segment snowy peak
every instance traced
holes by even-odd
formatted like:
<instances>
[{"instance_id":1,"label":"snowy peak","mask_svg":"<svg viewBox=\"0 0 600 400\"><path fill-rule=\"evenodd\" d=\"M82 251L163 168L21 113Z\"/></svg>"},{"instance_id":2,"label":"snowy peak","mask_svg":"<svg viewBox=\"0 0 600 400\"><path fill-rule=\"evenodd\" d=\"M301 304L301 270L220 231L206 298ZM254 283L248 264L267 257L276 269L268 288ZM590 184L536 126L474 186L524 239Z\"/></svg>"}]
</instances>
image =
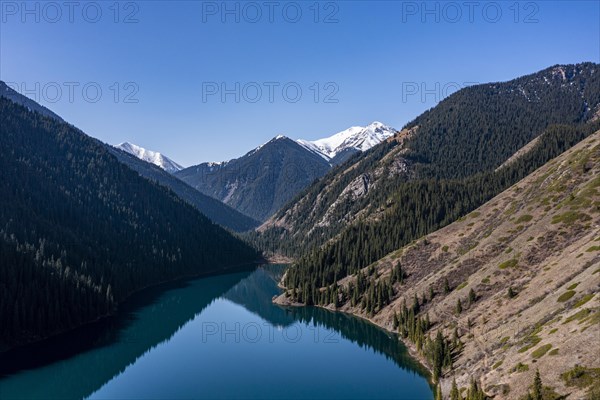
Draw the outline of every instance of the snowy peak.
<instances>
[{"instance_id":1,"label":"snowy peak","mask_svg":"<svg viewBox=\"0 0 600 400\"><path fill-rule=\"evenodd\" d=\"M299 140L297 142L304 147L320 155L328 161L332 159L337 155L344 151L365 151L382 142L396 133L394 128L387 126L380 122L376 121L365 127L357 126L352 127L326 138L313 141Z\"/></svg>"},{"instance_id":2,"label":"snowy peak","mask_svg":"<svg viewBox=\"0 0 600 400\"><path fill-rule=\"evenodd\" d=\"M147 150L141 147L134 144L127 142L114 146L114 147L122 150L142 160L153 164L172 174L178 171L183 169L183 167L167 157L158 152Z\"/></svg>"}]
</instances>

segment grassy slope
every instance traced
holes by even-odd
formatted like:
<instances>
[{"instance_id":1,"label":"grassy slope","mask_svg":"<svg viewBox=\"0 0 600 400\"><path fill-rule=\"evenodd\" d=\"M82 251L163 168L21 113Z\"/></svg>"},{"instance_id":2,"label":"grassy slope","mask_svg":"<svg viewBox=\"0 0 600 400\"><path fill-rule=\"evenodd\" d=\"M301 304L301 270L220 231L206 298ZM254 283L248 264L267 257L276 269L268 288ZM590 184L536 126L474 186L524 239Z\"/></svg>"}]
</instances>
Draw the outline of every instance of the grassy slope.
<instances>
[{"instance_id":1,"label":"grassy slope","mask_svg":"<svg viewBox=\"0 0 600 400\"><path fill-rule=\"evenodd\" d=\"M600 367L600 197L600 131L590 137L493 199L466 217L376 262L378 276L387 278L392 267L400 262L408 276L402 286L396 285L397 295L391 304L369 319L381 326L392 330L392 313L399 310L404 298L409 305L415 293L421 298L432 285L437 296L423 307L435 324L429 334L434 337L437 329L442 329L446 337L451 338L455 327L459 329L464 349L454 363L454 371L446 374L441 382L445 394L449 392L452 378L456 377L459 387L467 387L470 375L480 379L486 392L499 398L520 398L533 380L534 369L539 368L544 383L562 394L572 393L570 398L581 398L586 389L566 386L560 375L577 364L596 368ZM364 312L347 304L340 310L367 317ZM470 288L478 294L477 302L469 306L467 298ZM449 280L452 290L448 295L443 293L444 278ZM517 372L512 369L520 363L527 364L529 371ZM462 301L464 311L458 316L455 309L458 298ZM510 300L507 293L510 286L518 295ZM542 356L539 347L551 345L550 350ZM356 278L350 276L339 283L343 285ZM561 300L573 293L567 301L557 300L566 293ZM527 343L535 344L527 350Z\"/></svg>"}]
</instances>

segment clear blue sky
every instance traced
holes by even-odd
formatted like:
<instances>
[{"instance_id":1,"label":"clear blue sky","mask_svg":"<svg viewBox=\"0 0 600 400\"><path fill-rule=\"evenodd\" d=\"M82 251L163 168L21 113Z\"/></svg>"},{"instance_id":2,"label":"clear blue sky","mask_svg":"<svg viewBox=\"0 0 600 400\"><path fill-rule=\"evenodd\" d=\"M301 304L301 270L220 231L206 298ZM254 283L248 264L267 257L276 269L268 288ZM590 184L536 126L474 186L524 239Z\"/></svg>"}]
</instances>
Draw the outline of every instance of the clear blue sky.
<instances>
[{"instance_id":1,"label":"clear blue sky","mask_svg":"<svg viewBox=\"0 0 600 400\"><path fill-rule=\"evenodd\" d=\"M60 1L56 3L3 1L0 34L0 79L26 86L32 96L87 133L111 144L128 141L159 151L187 166L201 162L228 159L242 154L278 134L307 139L327 136L353 125L364 125L376 120L399 128L435 103L454 87L470 82L503 81L561 63L600 62L600 1L476 2L471 10L464 2L381 2L363 1L309 2L227 2L228 15L221 2L184 1L180 2L142 1L120 3L115 7L113 1L83 2L71 9ZM220 84L234 90L239 82L239 103L232 92L222 101ZM97 86L103 95L93 103ZM297 86L303 95L294 103ZM422 99L423 86L431 91ZM87 101L82 88L87 84ZM274 92L270 102L269 84ZM316 98L315 81L320 89ZM74 92L69 99L69 84Z\"/></svg>"}]
</instances>

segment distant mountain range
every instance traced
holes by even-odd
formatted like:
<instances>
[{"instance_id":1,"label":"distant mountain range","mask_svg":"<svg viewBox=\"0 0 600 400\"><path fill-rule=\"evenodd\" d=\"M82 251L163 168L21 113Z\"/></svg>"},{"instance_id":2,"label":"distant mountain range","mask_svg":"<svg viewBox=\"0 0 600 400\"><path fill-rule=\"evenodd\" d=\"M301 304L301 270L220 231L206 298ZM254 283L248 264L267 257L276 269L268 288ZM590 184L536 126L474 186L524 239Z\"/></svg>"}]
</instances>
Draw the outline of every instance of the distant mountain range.
<instances>
[{"instance_id":1,"label":"distant mountain range","mask_svg":"<svg viewBox=\"0 0 600 400\"><path fill-rule=\"evenodd\" d=\"M277 136L268 142L256 148L239 158L223 162L207 162L175 172L175 176L181 179L204 194L211 196L227 204L250 217L263 221L277 211L291 199L317 179L323 176L334 166L346 161L354 154L365 151L396 134L396 130L377 121L365 127L353 127L326 138L313 141L301 140L294 140L282 135Z\"/></svg>"}]
</instances>

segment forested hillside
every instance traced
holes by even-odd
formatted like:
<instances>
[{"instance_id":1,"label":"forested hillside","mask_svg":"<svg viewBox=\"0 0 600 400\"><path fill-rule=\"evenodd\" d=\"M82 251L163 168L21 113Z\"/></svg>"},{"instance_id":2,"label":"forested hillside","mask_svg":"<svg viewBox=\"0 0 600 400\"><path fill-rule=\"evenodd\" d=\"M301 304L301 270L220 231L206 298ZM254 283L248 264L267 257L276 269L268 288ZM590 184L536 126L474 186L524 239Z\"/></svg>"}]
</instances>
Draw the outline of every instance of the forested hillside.
<instances>
[{"instance_id":1,"label":"forested hillside","mask_svg":"<svg viewBox=\"0 0 600 400\"><path fill-rule=\"evenodd\" d=\"M419 238L454 221L481 205L503 190L515 183L591 134L600 127L600 121L592 124L575 127L565 126L552 126L545 131L537 144L532 150L510 165L499 170L475 175L461 180L424 180L410 181L400 184L390 207L377 218L362 220L345 229L331 241L299 258L294 266L288 270L285 283L287 287L296 289L294 299L300 302L320 304L320 288L330 285L349 274L353 274L391 252Z\"/></svg>"},{"instance_id":2,"label":"forested hillside","mask_svg":"<svg viewBox=\"0 0 600 400\"><path fill-rule=\"evenodd\" d=\"M575 65L556 66L508 82L478 85L460 90L410 123L395 137L337 167L290 202L250 236L255 244L268 252L299 256L341 234L348 227L356 224L361 226L389 224L402 233L393 234L392 238L401 235L407 240L448 223L477 206L524 175L515 175L502 183L486 181L494 170L530 141L558 125L579 126L600 117L600 64L583 63ZM369 229L368 240L377 243L389 241L389 230ZM422 209L441 197L449 196L447 203L434 205L430 214ZM459 185L481 185L481 191L470 188L468 193L460 194ZM381 221L386 214L395 215L395 220ZM394 214L394 209L405 210L406 215ZM473 183L452 181L473 178ZM390 239L398 246L402 240Z\"/></svg>"},{"instance_id":3,"label":"forested hillside","mask_svg":"<svg viewBox=\"0 0 600 400\"><path fill-rule=\"evenodd\" d=\"M417 128L417 134L409 138L407 157L417 164L420 177L459 178L496 168L519 149L536 137L547 127L554 124L577 124L587 121L600 111L600 64L584 63L574 65L560 65L504 83L492 83L468 87L452 95L408 124L405 129Z\"/></svg>"},{"instance_id":4,"label":"forested hillside","mask_svg":"<svg viewBox=\"0 0 600 400\"><path fill-rule=\"evenodd\" d=\"M214 222L222 226L237 232L242 232L250 230L258 226L259 222L241 213L229 206L209 196L203 194L159 167L136 157L112 146L108 146L109 151L115 155L117 159L136 171L141 175L171 190L175 193L182 199L192 205Z\"/></svg>"},{"instance_id":5,"label":"forested hillside","mask_svg":"<svg viewBox=\"0 0 600 400\"><path fill-rule=\"evenodd\" d=\"M256 251L209 220L170 191L149 181L117 160L103 145L70 125L47 117L0 97L0 235L0 343L8 346L39 339L111 313L120 302L133 292L149 285L183 276L221 271L229 267L254 261L257 257Z\"/></svg>"},{"instance_id":6,"label":"forested hillside","mask_svg":"<svg viewBox=\"0 0 600 400\"><path fill-rule=\"evenodd\" d=\"M458 399L458 393L467 393L467 399L483 398L483 392L497 399L558 399L563 398L596 399L600 397L600 350L598 346L600 303L598 296L600 276L600 130L590 136L475 210L442 229L426 235L360 268L355 268L345 277L346 271L334 271L328 275L319 270L291 269L285 281L290 289L277 302L303 301L359 315L399 334L430 367L443 393L451 399ZM547 144L533 149L529 156L518 162L523 166L551 155L578 139L565 130L555 130L552 137L544 135L539 142ZM308 285L298 288L296 282L310 281L312 276L318 277Z\"/></svg>"}]
</instances>

